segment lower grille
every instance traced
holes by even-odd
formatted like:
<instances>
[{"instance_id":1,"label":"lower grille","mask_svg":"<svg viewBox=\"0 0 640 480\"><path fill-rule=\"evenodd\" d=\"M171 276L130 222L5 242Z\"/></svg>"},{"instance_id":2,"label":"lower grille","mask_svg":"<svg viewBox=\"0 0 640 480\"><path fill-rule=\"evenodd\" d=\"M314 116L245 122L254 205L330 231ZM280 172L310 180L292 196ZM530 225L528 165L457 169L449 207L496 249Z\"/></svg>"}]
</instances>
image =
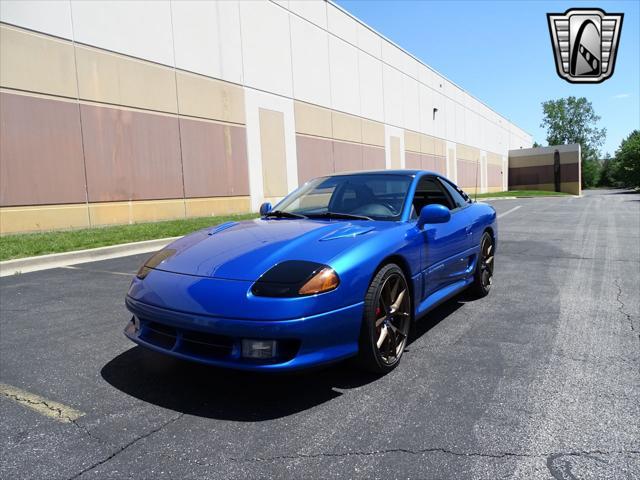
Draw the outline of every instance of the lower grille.
<instances>
[{"instance_id":1,"label":"lower grille","mask_svg":"<svg viewBox=\"0 0 640 480\"><path fill-rule=\"evenodd\" d=\"M171 350L191 355L201 356L207 358L222 358L230 355L233 348L233 339L229 337L190 330L176 328L163 324L141 319L142 328L140 334L140 339L146 342L166 350Z\"/></svg>"},{"instance_id":2,"label":"lower grille","mask_svg":"<svg viewBox=\"0 0 640 480\"><path fill-rule=\"evenodd\" d=\"M234 358L240 361L252 363L275 363L291 360L297 353L301 344L299 340L291 339L278 339L277 357L263 360L257 360L240 358L240 338L236 338L170 326L143 318L137 317L140 322L139 339L144 342L164 350L179 353L192 357L198 357L204 360L210 359L215 360Z\"/></svg>"},{"instance_id":3,"label":"lower grille","mask_svg":"<svg viewBox=\"0 0 640 480\"><path fill-rule=\"evenodd\" d=\"M176 329L154 322L147 322L143 324L143 328L139 337L147 342L162 348L169 349L173 348L177 339L177 333Z\"/></svg>"},{"instance_id":4,"label":"lower grille","mask_svg":"<svg viewBox=\"0 0 640 480\"><path fill-rule=\"evenodd\" d=\"M189 353L205 357L221 357L230 355L233 347L233 342L231 338L223 336L191 331L184 331L182 339L182 349Z\"/></svg>"}]
</instances>

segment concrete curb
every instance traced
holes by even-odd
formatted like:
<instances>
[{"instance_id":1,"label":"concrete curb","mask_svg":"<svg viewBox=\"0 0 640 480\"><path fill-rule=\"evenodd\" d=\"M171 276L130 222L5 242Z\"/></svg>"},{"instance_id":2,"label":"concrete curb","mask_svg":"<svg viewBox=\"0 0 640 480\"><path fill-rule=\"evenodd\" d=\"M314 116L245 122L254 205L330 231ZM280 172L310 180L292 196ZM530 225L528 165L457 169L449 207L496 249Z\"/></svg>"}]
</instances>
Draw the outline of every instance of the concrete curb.
<instances>
[{"instance_id":1,"label":"concrete curb","mask_svg":"<svg viewBox=\"0 0 640 480\"><path fill-rule=\"evenodd\" d=\"M578 196L579 195L541 195L537 196L519 196L497 197L493 197L479 198L478 202L485 201L503 200L524 199L539 199L546 198L544 199L555 198L582 198L582 195Z\"/></svg>"},{"instance_id":2,"label":"concrete curb","mask_svg":"<svg viewBox=\"0 0 640 480\"><path fill-rule=\"evenodd\" d=\"M180 237L165 238L138 242L128 243L83 250L30 257L0 262L0 277L23 273L55 268L71 265L115 258L119 257L152 252L162 248L172 241Z\"/></svg>"}]
</instances>

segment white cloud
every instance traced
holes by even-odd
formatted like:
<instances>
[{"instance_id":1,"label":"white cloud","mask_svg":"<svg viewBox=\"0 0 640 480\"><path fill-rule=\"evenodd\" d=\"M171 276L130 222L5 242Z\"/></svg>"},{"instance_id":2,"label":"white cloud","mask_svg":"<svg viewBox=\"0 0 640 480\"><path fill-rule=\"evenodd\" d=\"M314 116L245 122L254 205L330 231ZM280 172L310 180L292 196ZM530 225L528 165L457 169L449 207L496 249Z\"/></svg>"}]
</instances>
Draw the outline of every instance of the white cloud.
<instances>
[{"instance_id":1,"label":"white cloud","mask_svg":"<svg viewBox=\"0 0 640 480\"><path fill-rule=\"evenodd\" d=\"M621 94L617 94L612 97L614 99L622 99L630 97L630 94L628 93L619 93Z\"/></svg>"}]
</instances>

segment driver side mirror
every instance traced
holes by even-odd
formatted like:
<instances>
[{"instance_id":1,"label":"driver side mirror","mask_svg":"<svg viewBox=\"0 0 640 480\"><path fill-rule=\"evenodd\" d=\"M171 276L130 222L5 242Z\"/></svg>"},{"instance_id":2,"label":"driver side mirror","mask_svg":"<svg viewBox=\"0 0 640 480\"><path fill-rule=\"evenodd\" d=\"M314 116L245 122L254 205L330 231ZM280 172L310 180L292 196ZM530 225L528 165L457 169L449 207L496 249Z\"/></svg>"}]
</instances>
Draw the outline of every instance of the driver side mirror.
<instances>
[{"instance_id":1,"label":"driver side mirror","mask_svg":"<svg viewBox=\"0 0 640 480\"><path fill-rule=\"evenodd\" d=\"M268 202L264 202L260 207L260 209L259 211L261 216L264 216L268 214L272 209L272 204Z\"/></svg>"},{"instance_id":2,"label":"driver side mirror","mask_svg":"<svg viewBox=\"0 0 640 480\"><path fill-rule=\"evenodd\" d=\"M439 204L432 204L424 206L421 210L417 225L418 229L423 229L426 224L432 224L447 223L451 218L450 210L446 207Z\"/></svg>"}]
</instances>

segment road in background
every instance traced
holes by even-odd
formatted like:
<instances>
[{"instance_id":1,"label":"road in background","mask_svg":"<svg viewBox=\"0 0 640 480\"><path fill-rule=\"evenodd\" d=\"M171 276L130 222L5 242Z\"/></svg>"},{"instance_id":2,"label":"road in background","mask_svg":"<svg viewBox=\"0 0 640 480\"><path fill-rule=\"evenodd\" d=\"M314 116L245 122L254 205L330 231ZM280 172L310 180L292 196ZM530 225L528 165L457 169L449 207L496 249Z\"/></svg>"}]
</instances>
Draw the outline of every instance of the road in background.
<instances>
[{"instance_id":1,"label":"road in background","mask_svg":"<svg viewBox=\"0 0 640 480\"><path fill-rule=\"evenodd\" d=\"M640 195L619 191L592 191L583 197L501 200L492 202L500 215L521 206L500 219L494 286L488 298L474 301L463 296L444 304L421 321L400 366L384 378L369 377L345 365L295 376L264 376L220 370L179 362L135 347L121 332L129 317L123 304L130 277L146 256L134 256L0 279L0 382L69 407L83 416L61 422L0 393L0 477L5 478L168 478L480 478L565 479L640 478Z\"/></svg>"}]
</instances>

